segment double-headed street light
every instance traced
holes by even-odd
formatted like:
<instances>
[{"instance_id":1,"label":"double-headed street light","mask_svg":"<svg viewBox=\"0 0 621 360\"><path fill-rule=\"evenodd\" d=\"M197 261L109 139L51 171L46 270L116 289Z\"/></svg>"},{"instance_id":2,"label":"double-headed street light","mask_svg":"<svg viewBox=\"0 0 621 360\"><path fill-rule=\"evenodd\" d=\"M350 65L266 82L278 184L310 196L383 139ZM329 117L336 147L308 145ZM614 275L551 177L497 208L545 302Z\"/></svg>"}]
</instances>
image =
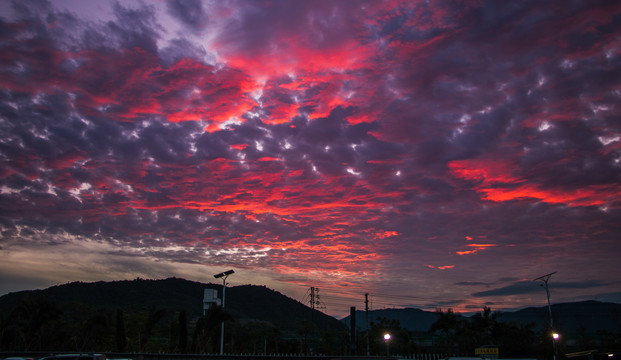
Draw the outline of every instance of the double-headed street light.
<instances>
[{"instance_id":1,"label":"double-headed street light","mask_svg":"<svg viewBox=\"0 0 621 360\"><path fill-rule=\"evenodd\" d=\"M225 296L226 284L226 280L228 276L234 273L234 269L233 271L232 269L215 275L213 277L217 279L222 278L223 282L222 299L222 307L224 313L225 303ZM224 345L224 321L223 319L221 326L220 350L220 355L223 355Z\"/></svg>"}]
</instances>

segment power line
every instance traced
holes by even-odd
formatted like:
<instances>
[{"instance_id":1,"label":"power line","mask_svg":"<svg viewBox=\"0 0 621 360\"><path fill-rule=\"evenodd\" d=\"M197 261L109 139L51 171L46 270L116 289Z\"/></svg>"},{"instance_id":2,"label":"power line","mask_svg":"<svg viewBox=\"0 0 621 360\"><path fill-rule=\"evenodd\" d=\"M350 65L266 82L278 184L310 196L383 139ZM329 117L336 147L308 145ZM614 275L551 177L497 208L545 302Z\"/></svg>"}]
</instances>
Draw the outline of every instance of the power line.
<instances>
[{"instance_id":1,"label":"power line","mask_svg":"<svg viewBox=\"0 0 621 360\"><path fill-rule=\"evenodd\" d=\"M368 295L367 304L362 294L358 294L349 292L345 293L336 291L326 294L322 294L321 299L322 310L329 309L333 312L336 311L346 313L347 309L352 306L369 306L370 310L374 310L392 308L408 308L435 309L447 307L460 307L461 303L466 303L466 301L455 301L451 305L437 298L410 295L396 294L385 294L373 295L366 293ZM497 307L510 306L513 308L522 306L514 302L504 301L496 301L492 304L486 304ZM310 302L305 296L305 304ZM530 306L530 303L523 306ZM486 305L481 303L481 306Z\"/></svg>"}]
</instances>

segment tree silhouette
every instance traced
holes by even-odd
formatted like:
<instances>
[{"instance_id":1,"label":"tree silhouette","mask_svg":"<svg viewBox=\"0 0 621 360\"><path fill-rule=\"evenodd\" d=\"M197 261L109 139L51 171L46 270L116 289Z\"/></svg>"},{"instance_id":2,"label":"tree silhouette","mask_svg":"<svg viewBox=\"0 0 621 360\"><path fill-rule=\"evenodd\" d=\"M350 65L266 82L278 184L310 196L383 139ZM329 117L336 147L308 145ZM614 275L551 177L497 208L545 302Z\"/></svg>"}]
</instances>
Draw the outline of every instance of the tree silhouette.
<instances>
[{"instance_id":1,"label":"tree silhouette","mask_svg":"<svg viewBox=\"0 0 621 360\"><path fill-rule=\"evenodd\" d=\"M115 336L116 342L116 347L118 352L125 352L126 350L127 341L125 329L124 315L123 310L117 308L116 315L116 332Z\"/></svg>"},{"instance_id":2,"label":"tree silhouette","mask_svg":"<svg viewBox=\"0 0 621 360\"><path fill-rule=\"evenodd\" d=\"M165 317L167 310L162 308L156 309L152 307L149 311L147 318L141 331L139 335L139 348L141 352L144 352L148 342L152 334L155 327L159 321Z\"/></svg>"},{"instance_id":3,"label":"tree silhouette","mask_svg":"<svg viewBox=\"0 0 621 360\"><path fill-rule=\"evenodd\" d=\"M497 323L497 319L499 315L498 311L493 313L490 307L485 306L481 312L474 314L471 318L471 325L476 335L478 344L479 346L484 345L488 345L493 344L492 331L494 327Z\"/></svg>"},{"instance_id":4,"label":"tree silhouette","mask_svg":"<svg viewBox=\"0 0 621 360\"><path fill-rule=\"evenodd\" d=\"M93 314L81 327L81 333L82 342L80 350L83 351L88 351L104 343L107 337L109 326L109 320L104 311L100 310Z\"/></svg>"},{"instance_id":5,"label":"tree silhouette","mask_svg":"<svg viewBox=\"0 0 621 360\"><path fill-rule=\"evenodd\" d=\"M14 348L29 351L44 350L45 347L53 341L55 336L60 335L60 328L56 328L54 332L45 331L46 328L60 319L61 311L57 304L46 298L35 298L28 296L20 301L16 308L12 311L9 317L7 327L10 331L13 339L12 343Z\"/></svg>"},{"instance_id":6,"label":"tree silhouette","mask_svg":"<svg viewBox=\"0 0 621 360\"><path fill-rule=\"evenodd\" d=\"M220 306L211 306L205 315L199 318L196 325L192 341L192 349L200 353L211 352L215 351L215 345L212 343L219 338L217 329L220 329L221 323L225 321L233 320L233 317Z\"/></svg>"},{"instance_id":7,"label":"tree silhouette","mask_svg":"<svg viewBox=\"0 0 621 360\"><path fill-rule=\"evenodd\" d=\"M534 323L523 324L521 322L517 324L512 321L510 322L497 322L492 331L492 335L496 344L499 344L500 357L532 357L537 354L536 347L537 341L537 337L534 330L536 326Z\"/></svg>"},{"instance_id":8,"label":"tree silhouette","mask_svg":"<svg viewBox=\"0 0 621 360\"><path fill-rule=\"evenodd\" d=\"M309 346L309 336L314 332L315 326L313 323L305 319L298 319L296 322L296 331L299 337L300 345L300 353L303 354L307 353Z\"/></svg>"},{"instance_id":9,"label":"tree silhouette","mask_svg":"<svg viewBox=\"0 0 621 360\"><path fill-rule=\"evenodd\" d=\"M436 312L438 319L431 325L430 330L431 333L439 333L441 336L441 345L444 349L447 354L451 354L453 347L455 343L455 336L458 329L460 323L458 315L454 313L452 309L449 308L445 313L441 309L437 309Z\"/></svg>"},{"instance_id":10,"label":"tree silhouette","mask_svg":"<svg viewBox=\"0 0 621 360\"><path fill-rule=\"evenodd\" d=\"M187 324L187 319L186 310L181 310L178 317L179 331L179 351L182 352L186 352L187 348L187 340L188 335Z\"/></svg>"}]
</instances>

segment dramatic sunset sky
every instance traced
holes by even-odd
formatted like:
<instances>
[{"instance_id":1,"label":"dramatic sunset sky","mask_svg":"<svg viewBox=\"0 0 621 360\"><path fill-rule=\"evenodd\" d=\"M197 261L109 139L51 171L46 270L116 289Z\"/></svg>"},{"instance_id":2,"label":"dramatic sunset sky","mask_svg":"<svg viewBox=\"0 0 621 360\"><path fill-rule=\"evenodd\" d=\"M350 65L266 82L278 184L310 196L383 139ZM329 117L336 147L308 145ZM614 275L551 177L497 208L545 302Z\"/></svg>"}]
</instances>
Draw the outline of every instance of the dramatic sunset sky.
<instances>
[{"instance_id":1,"label":"dramatic sunset sky","mask_svg":"<svg viewBox=\"0 0 621 360\"><path fill-rule=\"evenodd\" d=\"M229 285L262 284L303 302L310 286L320 288L320 299L328 315L346 315L351 305L363 310L365 293L370 293L372 309L406 306L476 311L487 305L494 310L546 305L545 292L535 278L556 271L549 281L553 303L586 300L621 301L621 1L496 1L457 0L425 1L189 1L28 1L0 2L0 294L70 282L174 277L217 283L212 274L235 268Z\"/></svg>"}]
</instances>

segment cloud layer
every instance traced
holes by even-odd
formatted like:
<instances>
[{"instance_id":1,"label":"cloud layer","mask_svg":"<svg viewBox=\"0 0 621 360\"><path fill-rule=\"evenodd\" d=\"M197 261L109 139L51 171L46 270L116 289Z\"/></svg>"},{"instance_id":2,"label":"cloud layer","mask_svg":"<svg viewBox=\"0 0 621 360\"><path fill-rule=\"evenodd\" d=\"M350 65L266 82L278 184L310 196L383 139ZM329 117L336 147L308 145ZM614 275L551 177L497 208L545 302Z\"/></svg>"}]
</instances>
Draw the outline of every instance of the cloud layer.
<instances>
[{"instance_id":1,"label":"cloud layer","mask_svg":"<svg viewBox=\"0 0 621 360\"><path fill-rule=\"evenodd\" d=\"M533 278L558 270L558 300L575 300L618 292L621 185L621 38L621 5L615 1L494 2L490 1L393 2L273 1L265 4L251 1L136 3L99 3L106 8L60 7L60 3L18 1L4 4L0 24L0 235L5 291L19 289L15 283L42 285L78 279L180 275L201 279L201 269L240 268L240 281L261 281L273 287L300 293L307 286L317 286L335 297L328 311L336 314L344 309L346 295L360 301L363 293L398 295L408 300L397 305L473 309L486 304L501 308L541 304L546 298ZM86 276L83 252L92 254L97 271ZM50 255L58 250L67 254L64 262ZM26 258L41 260L22 267Z\"/></svg>"}]
</instances>

